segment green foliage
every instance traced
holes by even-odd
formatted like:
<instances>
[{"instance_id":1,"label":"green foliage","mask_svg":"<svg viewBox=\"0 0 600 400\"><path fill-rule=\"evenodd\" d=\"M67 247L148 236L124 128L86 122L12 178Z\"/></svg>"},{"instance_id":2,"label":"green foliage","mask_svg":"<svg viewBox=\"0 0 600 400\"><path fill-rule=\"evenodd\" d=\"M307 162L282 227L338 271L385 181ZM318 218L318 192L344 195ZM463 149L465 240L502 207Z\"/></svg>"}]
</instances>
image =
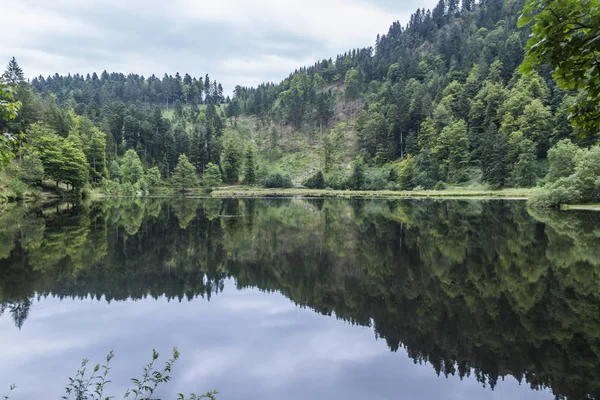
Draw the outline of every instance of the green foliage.
<instances>
[{"instance_id":1,"label":"green foliage","mask_svg":"<svg viewBox=\"0 0 600 400\"><path fill-rule=\"evenodd\" d=\"M121 168L116 160L112 160L109 169L109 175L110 179L115 181L120 182L122 177L121 170Z\"/></svg>"},{"instance_id":2,"label":"green foliage","mask_svg":"<svg viewBox=\"0 0 600 400\"><path fill-rule=\"evenodd\" d=\"M65 388L65 394L62 398L67 399L73 396L76 400L91 399L103 400L113 398L115 396L106 396L107 387L110 382L109 375L112 370L111 362L114 357L114 352L110 351L107 356L103 365L97 364L93 367L92 372L88 374L88 369L89 359L83 359L80 368L76 373L74 377L69 377L69 382ZM123 396L123 399L133 395L135 399L151 399L158 387L171 381L171 374L174 364L179 358L180 354L175 347L171 358L167 361L162 369L157 369L154 364L159 359L159 353L155 350L153 350L152 360L144 366L141 377L130 379L133 386L126 390ZM218 392L214 391L202 395L190 394L188 398L181 393L178 397L179 400L189 400L206 399L215 400ZM12 384L9 394L17 387ZM4 399L9 399L7 394Z\"/></svg>"},{"instance_id":3,"label":"green foliage","mask_svg":"<svg viewBox=\"0 0 600 400\"><path fill-rule=\"evenodd\" d=\"M321 170L316 173L305 180L302 184L306 187L310 189L325 189L326 186L324 176Z\"/></svg>"},{"instance_id":4,"label":"green foliage","mask_svg":"<svg viewBox=\"0 0 600 400\"><path fill-rule=\"evenodd\" d=\"M280 173L276 173L268 175L264 181L264 188L291 188L293 185L292 181L289 175Z\"/></svg>"},{"instance_id":5,"label":"green foliage","mask_svg":"<svg viewBox=\"0 0 600 400\"><path fill-rule=\"evenodd\" d=\"M348 179L348 188L355 190L360 190L364 189L366 176L365 175L365 164L363 158L359 156L353 161L352 166L352 173Z\"/></svg>"},{"instance_id":6,"label":"green foliage","mask_svg":"<svg viewBox=\"0 0 600 400\"><path fill-rule=\"evenodd\" d=\"M414 188L415 165L413 157L409 154L400 164L398 169L398 173L397 182L401 190L410 190Z\"/></svg>"},{"instance_id":7,"label":"green foliage","mask_svg":"<svg viewBox=\"0 0 600 400\"><path fill-rule=\"evenodd\" d=\"M14 120L17 116L22 103L14 100L15 90L15 84L11 80L10 76L6 75L0 76L0 121L7 121ZM6 166L10 161L14 155L13 150L15 139L15 137L8 132L0 131L0 168Z\"/></svg>"},{"instance_id":8,"label":"green foliage","mask_svg":"<svg viewBox=\"0 0 600 400\"><path fill-rule=\"evenodd\" d=\"M330 172L336 167L339 162L339 156L341 144L342 137L340 133L337 129L332 129L329 133L325 134L322 138L321 155L325 174L326 173Z\"/></svg>"},{"instance_id":9,"label":"green foliage","mask_svg":"<svg viewBox=\"0 0 600 400\"><path fill-rule=\"evenodd\" d=\"M335 172L333 173L328 173L325 177L325 183L326 187L336 190L344 190L348 188L348 180L345 174L341 172Z\"/></svg>"},{"instance_id":10,"label":"green foliage","mask_svg":"<svg viewBox=\"0 0 600 400\"><path fill-rule=\"evenodd\" d=\"M239 145L233 140L228 140L225 144L223 153L222 158L221 164L223 172L223 181L230 184L234 184L238 183L242 165L242 155L239 149Z\"/></svg>"},{"instance_id":11,"label":"green foliage","mask_svg":"<svg viewBox=\"0 0 600 400\"><path fill-rule=\"evenodd\" d=\"M19 175L22 180L34 184L40 184L44 176L44 169L43 164L37 151L33 151L24 155L23 160L20 164L19 169Z\"/></svg>"},{"instance_id":12,"label":"green foliage","mask_svg":"<svg viewBox=\"0 0 600 400\"><path fill-rule=\"evenodd\" d=\"M205 188L210 192L211 191L222 183L221 174L219 167L211 163L209 163L202 177L202 183Z\"/></svg>"},{"instance_id":13,"label":"green foliage","mask_svg":"<svg viewBox=\"0 0 600 400\"><path fill-rule=\"evenodd\" d=\"M434 185L433 189L437 191L445 190L447 187L447 186L444 182L440 181L439 181Z\"/></svg>"},{"instance_id":14,"label":"green foliage","mask_svg":"<svg viewBox=\"0 0 600 400\"><path fill-rule=\"evenodd\" d=\"M432 155L439 165L440 171L447 181L457 181L458 172L467 165L469 154L468 152L469 146L467 135L467 126L465 121L461 120L453 122L442 130L432 150Z\"/></svg>"},{"instance_id":15,"label":"green foliage","mask_svg":"<svg viewBox=\"0 0 600 400\"><path fill-rule=\"evenodd\" d=\"M257 170L254 145L253 144L249 144L246 149L244 157L244 184L254 185L257 181Z\"/></svg>"},{"instance_id":16,"label":"green foliage","mask_svg":"<svg viewBox=\"0 0 600 400\"><path fill-rule=\"evenodd\" d=\"M129 149L125 154L121 162L120 170L120 174L122 183L129 183L134 185L143 178L144 174L143 166L139 157L135 150Z\"/></svg>"},{"instance_id":17,"label":"green foliage","mask_svg":"<svg viewBox=\"0 0 600 400\"><path fill-rule=\"evenodd\" d=\"M345 92L345 96L347 101L352 101L357 99L360 93L360 83L357 69L352 68L347 71L344 80L344 84L346 85Z\"/></svg>"},{"instance_id":18,"label":"green foliage","mask_svg":"<svg viewBox=\"0 0 600 400\"><path fill-rule=\"evenodd\" d=\"M600 127L600 73L598 66L599 51L596 44L600 35L600 6L597 0L528 0L518 25L525 26L533 22L532 30L533 34L527 43L527 56L523 66L523 71L530 72L537 65L549 65L558 84L564 89L582 89L586 94L585 99L577 102L572 109L574 124L587 131L593 132Z\"/></svg>"},{"instance_id":19,"label":"green foliage","mask_svg":"<svg viewBox=\"0 0 600 400\"><path fill-rule=\"evenodd\" d=\"M560 142L549 152L550 162L550 171L546 178L546 184L528 200L530 205L540 208L557 207L564 204L587 203L597 203L600 199L600 146L594 146L589 149L579 149L566 140Z\"/></svg>"},{"instance_id":20,"label":"green foliage","mask_svg":"<svg viewBox=\"0 0 600 400\"><path fill-rule=\"evenodd\" d=\"M193 188L199 186L199 181L197 176L195 167L191 163L185 154L180 154L177 165L171 177L171 184L177 191L182 192L189 188Z\"/></svg>"},{"instance_id":21,"label":"green foliage","mask_svg":"<svg viewBox=\"0 0 600 400\"><path fill-rule=\"evenodd\" d=\"M150 168L146 171L145 178L147 184L149 189L153 189L162 187L164 183L163 183L160 171L156 166L151 168Z\"/></svg>"},{"instance_id":22,"label":"green foliage","mask_svg":"<svg viewBox=\"0 0 600 400\"><path fill-rule=\"evenodd\" d=\"M548 173L545 179L546 182L552 183L556 181L560 178L566 178L574 173L577 160L581 157L581 149L575 145L568 139L564 139L556 144L548 153L548 160L549 168Z\"/></svg>"},{"instance_id":23,"label":"green foliage","mask_svg":"<svg viewBox=\"0 0 600 400\"><path fill-rule=\"evenodd\" d=\"M484 181L496 188L503 187L507 172L506 157L507 159L508 145L505 134L497 129L495 123L491 123L485 131L482 143L481 156L481 167Z\"/></svg>"},{"instance_id":24,"label":"green foliage","mask_svg":"<svg viewBox=\"0 0 600 400\"><path fill-rule=\"evenodd\" d=\"M42 161L44 172L46 177L53 180L57 183L65 183L71 186L73 190L77 191L81 190L88 180L89 173L87 160L81 146L81 142L79 138L74 135L64 138L56 134L55 131L43 125L35 124L29 128L28 137L28 144L25 148L24 153L26 156L29 152L33 152Z\"/></svg>"}]
</instances>

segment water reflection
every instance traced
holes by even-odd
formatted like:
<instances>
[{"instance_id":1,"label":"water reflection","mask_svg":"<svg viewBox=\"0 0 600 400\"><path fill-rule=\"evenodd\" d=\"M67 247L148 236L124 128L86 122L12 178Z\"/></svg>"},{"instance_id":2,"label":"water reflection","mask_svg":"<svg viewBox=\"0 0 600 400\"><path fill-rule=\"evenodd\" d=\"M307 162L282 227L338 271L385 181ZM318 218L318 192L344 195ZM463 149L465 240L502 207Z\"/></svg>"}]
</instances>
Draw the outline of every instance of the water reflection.
<instances>
[{"instance_id":1,"label":"water reflection","mask_svg":"<svg viewBox=\"0 0 600 400\"><path fill-rule=\"evenodd\" d=\"M225 282L233 277L237 287L279 292L301 306L363 326L371 326L393 352L403 347L415 362L432 366L438 374L476 377L481 384L494 389L499 379L510 375L536 389L551 388L555 395L570 398L599 398L600 342L600 213L533 213L520 202L337 200L272 199L156 201L123 199L53 207L49 209L15 206L0 213L0 312L21 330L35 309L36 299L49 297L82 299L133 300L162 297L180 300L214 296L222 292Z\"/></svg>"}]
</instances>

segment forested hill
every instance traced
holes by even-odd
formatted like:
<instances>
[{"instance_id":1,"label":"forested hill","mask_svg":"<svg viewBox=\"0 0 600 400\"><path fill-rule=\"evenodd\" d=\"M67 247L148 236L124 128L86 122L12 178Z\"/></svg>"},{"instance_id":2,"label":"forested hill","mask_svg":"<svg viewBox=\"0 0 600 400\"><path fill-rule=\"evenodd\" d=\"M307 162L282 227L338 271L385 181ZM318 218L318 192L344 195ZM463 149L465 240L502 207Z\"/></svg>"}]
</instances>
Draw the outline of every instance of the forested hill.
<instances>
[{"instance_id":1,"label":"forested hill","mask_svg":"<svg viewBox=\"0 0 600 400\"><path fill-rule=\"evenodd\" d=\"M545 161L549 148L566 137L581 146L596 144L598 137L597 132L586 132L585 138L569 124L568 113L579 93L562 91L552 79L550 68L540 68L538 72L524 77L519 71L525 52L524 47L532 30L517 28L517 20L524 6L525 0L483 0L476 5L473 0L441 0L433 10L418 9L405 27L395 21L386 34L376 38L375 47L357 49L296 71L278 85L265 84L255 88L236 88L234 102L243 112L285 124L292 130L313 133L322 123L331 126L340 121L352 121L354 135L346 137L355 140L354 155L362 155L369 164L380 166L395 160L405 159L405 179L401 184L405 189L417 186L432 187L439 181L454 184L469 181L483 182L495 186L534 186L545 174ZM330 142L326 136L319 139L324 143Z\"/></svg>"},{"instance_id":2,"label":"forested hill","mask_svg":"<svg viewBox=\"0 0 600 400\"><path fill-rule=\"evenodd\" d=\"M266 83L254 88L235 87L232 99L224 98L222 85L209 78L165 74L162 79L114 73L40 77L27 82L14 57L9 64L5 80L17 87L15 98L23 104L15 121L0 121L0 129L22 134L18 147L21 180L36 184L49 180L79 189L87 185L102 186L104 191L148 191L169 181L181 188L199 185L198 176L211 188L220 182L277 187L299 184L314 188L353 189L443 189L448 186L525 187L557 185L558 197L544 199L544 205L597 199L600 188L577 186L600 174L589 165L600 165L600 147L589 147L598 143L598 131L581 131L568 121L574 105L585 104L591 90L563 90L552 80L552 67L543 65L525 76L520 72L531 27L517 28L526 0L449 0L441 0L433 10L418 9L405 26L395 21L386 34L374 38L375 46L355 50L295 71L279 84ZM570 14L584 21L598 11L589 4L571 2L569 7L581 8ZM574 33L588 35L588 30ZM203 176L210 167L210 177Z\"/></svg>"}]
</instances>

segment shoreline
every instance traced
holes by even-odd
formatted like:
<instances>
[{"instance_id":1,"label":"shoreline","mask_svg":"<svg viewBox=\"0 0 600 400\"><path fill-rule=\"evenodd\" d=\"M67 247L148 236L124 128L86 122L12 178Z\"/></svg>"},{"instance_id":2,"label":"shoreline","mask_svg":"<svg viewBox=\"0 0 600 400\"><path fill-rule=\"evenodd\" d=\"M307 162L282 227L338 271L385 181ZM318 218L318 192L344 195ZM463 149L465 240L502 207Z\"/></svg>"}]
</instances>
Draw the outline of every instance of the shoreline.
<instances>
[{"instance_id":1,"label":"shoreline","mask_svg":"<svg viewBox=\"0 0 600 400\"><path fill-rule=\"evenodd\" d=\"M357 191L347 190L343 191L322 189L272 189L250 188L228 188L214 191L207 195L214 198L247 198L270 197L295 197L318 198L420 198L437 198L460 199L472 198L475 199L496 199L519 200L527 200L534 190L529 189L509 189L496 191L492 190L461 190L459 189L439 191L432 190L416 191Z\"/></svg>"},{"instance_id":2,"label":"shoreline","mask_svg":"<svg viewBox=\"0 0 600 400\"><path fill-rule=\"evenodd\" d=\"M573 205L562 205L561 208L562 211L593 211L600 212L600 204L575 204Z\"/></svg>"}]
</instances>

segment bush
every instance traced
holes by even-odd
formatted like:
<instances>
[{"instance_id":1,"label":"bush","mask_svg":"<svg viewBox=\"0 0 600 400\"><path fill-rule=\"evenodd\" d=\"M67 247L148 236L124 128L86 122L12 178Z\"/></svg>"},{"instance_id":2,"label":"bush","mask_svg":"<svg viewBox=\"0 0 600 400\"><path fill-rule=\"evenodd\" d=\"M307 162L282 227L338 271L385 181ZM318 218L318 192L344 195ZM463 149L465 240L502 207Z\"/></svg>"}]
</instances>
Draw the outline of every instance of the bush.
<instances>
[{"instance_id":1,"label":"bush","mask_svg":"<svg viewBox=\"0 0 600 400\"><path fill-rule=\"evenodd\" d=\"M100 184L101 190L104 194L111 195L116 195L118 194L120 190L120 186L119 182L116 181L111 179L103 179Z\"/></svg>"},{"instance_id":2,"label":"bush","mask_svg":"<svg viewBox=\"0 0 600 400\"><path fill-rule=\"evenodd\" d=\"M551 175L548 180L555 179L554 182L549 182L539 191L529 198L529 205L539 208L557 207L563 204L571 204L581 202L596 202L600 200L600 160L600 146L595 146L587 150L579 150L574 158L574 167L570 164L564 167L573 172L568 176L559 171L557 165L551 165ZM573 151L571 147L562 142L551 152L554 164L571 158L566 156L562 157L557 156ZM563 154L556 153L561 151Z\"/></svg>"},{"instance_id":3,"label":"bush","mask_svg":"<svg viewBox=\"0 0 600 400\"><path fill-rule=\"evenodd\" d=\"M437 191L441 191L446 189L447 187L446 183L445 183L442 181L438 181L435 185L433 189Z\"/></svg>"},{"instance_id":4,"label":"bush","mask_svg":"<svg viewBox=\"0 0 600 400\"><path fill-rule=\"evenodd\" d=\"M341 173L331 173L326 176L325 183L326 187L329 188L336 190L346 190L347 188L347 179L345 175Z\"/></svg>"},{"instance_id":5,"label":"bush","mask_svg":"<svg viewBox=\"0 0 600 400\"><path fill-rule=\"evenodd\" d=\"M292 181L289 175L278 173L268 175L264 182L264 188L290 188L293 186Z\"/></svg>"},{"instance_id":6,"label":"bush","mask_svg":"<svg viewBox=\"0 0 600 400\"><path fill-rule=\"evenodd\" d=\"M383 190L387 188L388 184L389 171L381 169L373 169L366 174L363 188L366 190Z\"/></svg>"},{"instance_id":7,"label":"bush","mask_svg":"<svg viewBox=\"0 0 600 400\"><path fill-rule=\"evenodd\" d=\"M577 203L581 198L581 192L575 188L579 186L579 184L574 176L566 178L560 178L552 184L534 193L529 199L528 203L532 206L538 208L549 208L558 207L562 204L570 204Z\"/></svg>"},{"instance_id":8,"label":"bush","mask_svg":"<svg viewBox=\"0 0 600 400\"><path fill-rule=\"evenodd\" d=\"M304 186L310 189L324 189L325 187L325 180L322 171L318 171L317 173L307 179L303 182L303 186Z\"/></svg>"},{"instance_id":9,"label":"bush","mask_svg":"<svg viewBox=\"0 0 600 400\"><path fill-rule=\"evenodd\" d=\"M416 190L418 186L422 189L429 189L433 188L436 183L433 179L431 179L427 173L422 171L415 174L415 175L412 180L412 184L416 185L415 186L413 190Z\"/></svg>"},{"instance_id":10,"label":"bush","mask_svg":"<svg viewBox=\"0 0 600 400\"><path fill-rule=\"evenodd\" d=\"M23 199L24 196L27 191L28 187L25 183L20 180L16 178L12 178L8 183L8 187L10 191L13 194L14 198L18 200Z\"/></svg>"}]
</instances>

